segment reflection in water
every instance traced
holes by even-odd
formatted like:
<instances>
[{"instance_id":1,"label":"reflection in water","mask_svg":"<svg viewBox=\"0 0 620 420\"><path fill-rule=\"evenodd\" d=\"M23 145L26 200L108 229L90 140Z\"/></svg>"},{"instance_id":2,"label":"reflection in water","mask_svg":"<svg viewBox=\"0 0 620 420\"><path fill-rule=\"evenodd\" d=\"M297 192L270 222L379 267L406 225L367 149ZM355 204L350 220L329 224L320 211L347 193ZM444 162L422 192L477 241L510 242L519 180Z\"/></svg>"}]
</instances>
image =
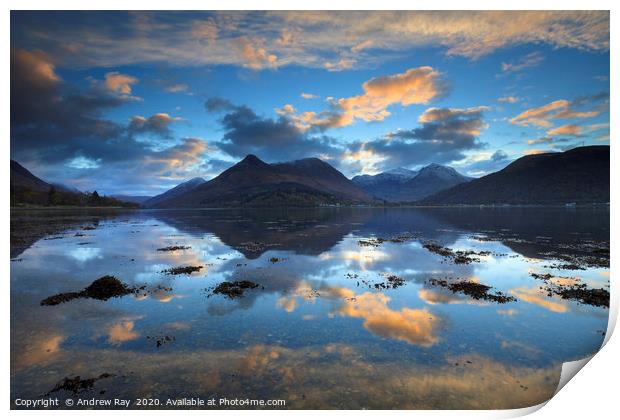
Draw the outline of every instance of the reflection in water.
<instances>
[{"instance_id":1,"label":"reflection in water","mask_svg":"<svg viewBox=\"0 0 620 420\"><path fill-rule=\"evenodd\" d=\"M387 306L390 299L385 294L365 292L344 302L338 313L342 315L364 319L364 327L370 331L382 337L398 339L413 344L427 347L436 343L438 339L434 334L434 329L438 321L428 310L403 308L399 311L392 310Z\"/></svg>"},{"instance_id":2,"label":"reflection in water","mask_svg":"<svg viewBox=\"0 0 620 420\"><path fill-rule=\"evenodd\" d=\"M81 247L81 248L72 249L68 251L68 255L73 258L77 261L82 263L96 258L102 258L101 254L101 250L98 248Z\"/></svg>"},{"instance_id":3,"label":"reflection in water","mask_svg":"<svg viewBox=\"0 0 620 420\"><path fill-rule=\"evenodd\" d=\"M517 408L548 400L557 385L562 362L587 356L598 350L607 322L608 308L585 305L545 291L538 275L555 287L570 287L578 284L609 289L609 269L598 259L588 259L609 246L609 215L606 210L522 209L337 209L300 210L146 211L107 213L30 211L12 212L12 231L11 296L11 398L33 398L49 392L64 377L100 378L83 396L175 398L191 397L284 398L288 408ZM48 296L81 289L107 274L145 292L105 301L80 299L49 307L38 303ZM502 304L476 300L464 294L429 285L429 279L475 282L516 297L517 301ZM423 248L429 241L454 250L488 252L479 262L457 264ZM221 282L248 281L261 285L233 298L208 293ZM169 275L164 270L188 266L204 266L198 273ZM584 264L578 269L565 268L567 255ZM396 288L384 286L390 275L403 280ZM159 347L146 337L172 337ZM170 246L183 247L173 251L157 251Z\"/></svg>"},{"instance_id":4,"label":"reflection in water","mask_svg":"<svg viewBox=\"0 0 620 420\"><path fill-rule=\"evenodd\" d=\"M120 344L124 342L134 340L138 338L139 336L138 332L134 331L134 321L122 321L111 326L108 330L108 341L113 344Z\"/></svg>"},{"instance_id":5,"label":"reflection in water","mask_svg":"<svg viewBox=\"0 0 620 420\"><path fill-rule=\"evenodd\" d=\"M553 312L563 313L568 311L569 307L567 303L556 297L548 296L540 293L540 287L534 287L530 288L522 287L523 288L512 289L509 291L519 299L539 306Z\"/></svg>"}]
</instances>

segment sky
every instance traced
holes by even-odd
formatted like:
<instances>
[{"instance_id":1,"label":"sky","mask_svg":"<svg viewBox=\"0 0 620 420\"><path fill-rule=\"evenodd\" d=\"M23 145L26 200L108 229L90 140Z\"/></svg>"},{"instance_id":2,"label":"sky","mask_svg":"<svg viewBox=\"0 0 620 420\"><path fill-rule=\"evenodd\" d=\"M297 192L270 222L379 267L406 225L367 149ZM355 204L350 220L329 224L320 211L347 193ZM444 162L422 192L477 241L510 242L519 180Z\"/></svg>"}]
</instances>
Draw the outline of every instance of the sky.
<instances>
[{"instance_id":1,"label":"sky","mask_svg":"<svg viewBox=\"0 0 620 420\"><path fill-rule=\"evenodd\" d=\"M416 169L434 162L452 166L465 175L480 176L499 170L522 155L570 149L581 145L609 145L609 13L605 11L365 12L346 11L248 12L50 12L12 11L11 20L11 157L45 180L105 194L155 195L197 175L209 180L250 153L269 163L312 157L321 157L349 177L361 174L374 174L399 167Z\"/></svg>"}]
</instances>

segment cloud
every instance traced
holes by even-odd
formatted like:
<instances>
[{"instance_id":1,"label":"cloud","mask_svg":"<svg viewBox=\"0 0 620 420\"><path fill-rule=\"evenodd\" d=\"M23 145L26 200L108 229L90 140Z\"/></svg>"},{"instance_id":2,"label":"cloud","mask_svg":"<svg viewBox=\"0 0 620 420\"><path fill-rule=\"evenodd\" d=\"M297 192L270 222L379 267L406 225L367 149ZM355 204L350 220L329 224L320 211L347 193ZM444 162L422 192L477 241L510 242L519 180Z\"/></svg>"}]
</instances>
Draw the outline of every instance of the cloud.
<instances>
[{"instance_id":1,"label":"cloud","mask_svg":"<svg viewBox=\"0 0 620 420\"><path fill-rule=\"evenodd\" d=\"M101 167L101 159L92 159L87 157L81 156L76 156L68 161L65 166L76 169L93 169Z\"/></svg>"},{"instance_id":2,"label":"cloud","mask_svg":"<svg viewBox=\"0 0 620 420\"><path fill-rule=\"evenodd\" d=\"M20 49L11 49L11 63L15 65L15 69L21 72L17 76L27 84L38 89L47 89L54 88L61 79L55 72L55 66L48 55L41 51L28 51Z\"/></svg>"},{"instance_id":3,"label":"cloud","mask_svg":"<svg viewBox=\"0 0 620 420\"><path fill-rule=\"evenodd\" d=\"M425 309L419 309L403 308L397 311L388 307L390 298L382 293L366 292L352 299L346 300L338 310L339 315L364 319L364 328L379 336L404 341L410 344L425 347L430 347L437 343L439 339L436 334L439 319Z\"/></svg>"},{"instance_id":4,"label":"cloud","mask_svg":"<svg viewBox=\"0 0 620 420\"><path fill-rule=\"evenodd\" d=\"M358 141L343 144L328 136L315 133L300 125L299 119L304 114L295 114L296 110L291 104L276 110L278 118L268 118L259 116L247 106L237 106L222 98L210 98L205 105L208 110L223 113L220 122L224 131L222 139L212 144L220 150L238 159L248 154L255 154L269 162L284 161L312 156L319 157L330 162L345 173L374 173L382 170L405 165L426 164L430 162L445 163L461 160L465 157L464 152L481 148L483 144L478 141L478 137L486 125L482 116L487 107L478 107L462 109L454 108L429 108L419 118L420 126L411 130L394 132L376 140Z\"/></svg>"},{"instance_id":5,"label":"cloud","mask_svg":"<svg viewBox=\"0 0 620 420\"><path fill-rule=\"evenodd\" d=\"M188 89L188 85L183 83L176 83L168 85L164 89L168 92L175 93L186 92Z\"/></svg>"},{"instance_id":6,"label":"cloud","mask_svg":"<svg viewBox=\"0 0 620 420\"><path fill-rule=\"evenodd\" d=\"M134 340L140 337L139 333L134 330L134 321L122 321L111 326L108 330L108 342L115 345L119 345L125 342Z\"/></svg>"},{"instance_id":7,"label":"cloud","mask_svg":"<svg viewBox=\"0 0 620 420\"><path fill-rule=\"evenodd\" d=\"M509 73L518 72L524 69L534 67L539 65L544 59L544 55L539 52L532 52L522 57L518 60L514 62L510 63L502 62L501 68L504 73Z\"/></svg>"},{"instance_id":8,"label":"cloud","mask_svg":"<svg viewBox=\"0 0 620 420\"><path fill-rule=\"evenodd\" d=\"M48 181L64 182L84 190L97 189L106 193L113 193L121 189L126 192L133 189L147 193L161 188L161 182L175 178L182 179L188 176L204 175L206 171L197 171L214 149L205 142L201 144L195 139L176 140L166 145L151 139L136 140L136 136L145 133L155 133L157 138L175 139L169 125L179 119L162 113L147 117L136 116L127 124L114 122L103 117L107 112L118 108L131 101L129 96L108 90L102 83L95 82L83 89L78 89L64 82L56 73L53 58L48 54L13 49L11 60L11 156Z\"/></svg>"},{"instance_id":9,"label":"cloud","mask_svg":"<svg viewBox=\"0 0 620 420\"><path fill-rule=\"evenodd\" d=\"M563 125L553 129L547 131L548 136L562 135L579 136L581 133L581 127L576 124L566 124L568 125Z\"/></svg>"},{"instance_id":10,"label":"cloud","mask_svg":"<svg viewBox=\"0 0 620 420\"><path fill-rule=\"evenodd\" d=\"M210 112L215 113L230 110L235 108L232 102L226 99L219 97L213 97L205 100L205 107L209 113Z\"/></svg>"},{"instance_id":11,"label":"cloud","mask_svg":"<svg viewBox=\"0 0 620 420\"><path fill-rule=\"evenodd\" d=\"M563 119L573 119L588 118L596 116L608 111L609 101L609 95L606 91L593 95L579 97L571 101L563 99L550 102L540 107L531 108L510 119L510 123L523 126L534 126L548 128L553 126L552 120ZM574 108L594 105L592 104L599 103L594 109L584 110L578 110Z\"/></svg>"},{"instance_id":12,"label":"cloud","mask_svg":"<svg viewBox=\"0 0 620 420\"><path fill-rule=\"evenodd\" d=\"M273 68L277 67L277 63L278 57L274 54L268 53L266 49L258 45L258 43L252 41L246 37L242 37L232 42L233 46L237 48L245 62L243 66L255 70L259 70L265 68Z\"/></svg>"},{"instance_id":13,"label":"cloud","mask_svg":"<svg viewBox=\"0 0 620 420\"><path fill-rule=\"evenodd\" d=\"M527 141L528 145L543 144L552 144L552 147L556 147L555 144L560 143L565 143L570 142L579 137L586 137L590 134L606 130L608 134L601 134L604 136L606 135L608 140L609 132L609 123L600 123L596 124L585 125L573 124L567 124L546 131L546 135L539 138ZM597 139L600 140L601 135L597 135Z\"/></svg>"},{"instance_id":14,"label":"cloud","mask_svg":"<svg viewBox=\"0 0 620 420\"><path fill-rule=\"evenodd\" d=\"M549 150L533 149L529 149L524 152L525 155L534 155L548 153L553 152Z\"/></svg>"},{"instance_id":15,"label":"cloud","mask_svg":"<svg viewBox=\"0 0 620 420\"><path fill-rule=\"evenodd\" d=\"M518 102L521 100L517 97L511 96L504 96L497 99L497 101L501 103L509 103L513 104Z\"/></svg>"},{"instance_id":16,"label":"cloud","mask_svg":"<svg viewBox=\"0 0 620 420\"><path fill-rule=\"evenodd\" d=\"M213 43L217 40L219 32L218 25L214 19L205 19L207 20L195 22L192 26L192 34L194 38L205 41L209 44Z\"/></svg>"},{"instance_id":17,"label":"cloud","mask_svg":"<svg viewBox=\"0 0 620 420\"><path fill-rule=\"evenodd\" d=\"M486 125L483 118L486 107L475 107L466 109L452 108L428 108L419 118L420 126L410 130L401 130L389 133L382 138L370 141L351 143L348 147L350 156L355 156L359 159L356 169L361 171L366 167L371 167L377 170L389 169L394 167L426 164L430 162L445 163L464 159L466 151L480 149L484 145L478 141L478 137Z\"/></svg>"},{"instance_id":18,"label":"cloud","mask_svg":"<svg viewBox=\"0 0 620 420\"><path fill-rule=\"evenodd\" d=\"M82 67L89 66L110 67L150 62L162 62L174 65L237 65L255 69L271 68L276 65L296 65L323 69L326 62L332 63L332 68L343 68L344 60L354 61L356 67L378 65L377 57L363 52L370 48L396 52L408 51L414 48L439 45L446 55L476 59L502 48L527 44L546 45L552 48L572 48L588 51L609 51L609 11L304 11L248 11L119 13L105 12L67 12L55 15L47 14L44 19L33 12L20 11L11 15L14 45L36 45L61 57L63 64L71 63ZM239 53L231 55L231 45Z\"/></svg>"},{"instance_id":19,"label":"cloud","mask_svg":"<svg viewBox=\"0 0 620 420\"><path fill-rule=\"evenodd\" d=\"M300 94L301 98L306 99L315 99L319 97L320 96L311 93L307 93L303 92Z\"/></svg>"},{"instance_id":20,"label":"cloud","mask_svg":"<svg viewBox=\"0 0 620 420\"><path fill-rule=\"evenodd\" d=\"M214 110L225 113L220 120L224 133L223 137L220 141L214 142L215 146L234 157L242 157L248 154L255 154L268 161L284 161L312 156L332 155L339 150L332 138L322 135L311 135L301 130L284 114L275 119L262 117L246 106L235 106L225 100L214 98L207 101L206 106L208 110ZM291 106L286 109L291 110Z\"/></svg>"},{"instance_id":21,"label":"cloud","mask_svg":"<svg viewBox=\"0 0 620 420\"><path fill-rule=\"evenodd\" d=\"M43 53L14 49L11 53L11 144L16 152L26 147L37 153L47 148L63 149L74 140L82 142L89 142L96 138L110 139L120 135L123 129L117 124L102 117L104 111L117 107L126 102L127 98L115 94L94 84L84 91L77 91L66 85L55 72L55 66L51 56Z\"/></svg>"},{"instance_id":22,"label":"cloud","mask_svg":"<svg viewBox=\"0 0 620 420\"><path fill-rule=\"evenodd\" d=\"M415 104L426 104L444 93L446 89L444 84L440 79L440 73L431 67L424 66L410 69L403 73L374 78L362 84L363 94L355 96L331 100L332 109L321 113L309 112L297 113L293 110L282 109L295 124L301 129L320 128L320 129L342 127L353 124L357 119L368 122L375 121L382 121L391 114L387 107L398 104L405 107Z\"/></svg>"},{"instance_id":23,"label":"cloud","mask_svg":"<svg viewBox=\"0 0 620 420\"><path fill-rule=\"evenodd\" d=\"M116 72L110 72L105 75L104 83L107 89L111 90L110 91L124 95L130 95L132 92L132 85L138 83L138 79L132 76L127 75Z\"/></svg>"},{"instance_id":24,"label":"cloud","mask_svg":"<svg viewBox=\"0 0 620 420\"><path fill-rule=\"evenodd\" d=\"M477 177L483 176L493 172L496 172L504 168L514 160L503 150L499 149L492 153L488 152L480 152L467 156L467 158L457 166L460 171L470 176Z\"/></svg>"},{"instance_id":25,"label":"cloud","mask_svg":"<svg viewBox=\"0 0 620 420\"><path fill-rule=\"evenodd\" d=\"M412 139L416 139L426 141L441 141L452 144L473 144L476 137L480 135L481 130L486 127L483 118L483 112L487 110L487 107L482 106L463 109L455 108L428 108L418 119L422 126L413 130L405 131L397 131L389 134L389 138Z\"/></svg>"},{"instance_id":26,"label":"cloud","mask_svg":"<svg viewBox=\"0 0 620 420\"><path fill-rule=\"evenodd\" d=\"M506 160L508 157L507 153L502 150L496 150L491 157L491 160L495 162Z\"/></svg>"},{"instance_id":27,"label":"cloud","mask_svg":"<svg viewBox=\"0 0 620 420\"><path fill-rule=\"evenodd\" d=\"M565 301L564 303L561 299L554 297L549 297L546 293L542 293L538 288L532 288L522 287L520 288L512 289L507 293L514 295L519 299L528 303L536 305L546 309L552 312L561 313L569 312L569 307ZM539 151L531 151L535 152ZM537 153L530 153L533 154Z\"/></svg>"},{"instance_id":28,"label":"cloud","mask_svg":"<svg viewBox=\"0 0 620 420\"><path fill-rule=\"evenodd\" d=\"M174 122L182 120L178 117L172 117L166 113L157 113L147 118L139 115L133 116L130 120L129 127L129 131L134 134L155 134L163 138L172 138L172 133L169 126Z\"/></svg>"},{"instance_id":29,"label":"cloud","mask_svg":"<svg viewBox=\"0 0 620 420\"><path fill-rule=\"evenodd\" d=\"M365 49L371 48L375 44L373 40L372 39L369 39L362 41L355 45L351 47L351 51L355 53L356 53Z\"/></svg>"},{"instance_id":30,"label":"cloud","mask_svg":"<svg viewBox=\"0 0 620 420\"><path fill-rule=\"evenodd\" d=\"M343 58L338 59L340 60L334 62L330 61L325 62L323 66L327 70L331 72L341 71L353 68L356 63L355 59L347 58Z\"/></svg>"},{"instance_id":31,"label":"cloud","mask_svg":"<svg viewBox=\"0 0 620 420\"><path fill-rule=\"evenodd\" d=\"M152 154L145 159L147 167L154 164L161 165L161 171L166 171L165 175L171 177L171 172L175 172L182 176L190 166L196 165L202 162L204 152L212 152L216 150L204 140L200 138L183 138L181 142L173 146L158 152Z\"/></svg>"}]
</instances>

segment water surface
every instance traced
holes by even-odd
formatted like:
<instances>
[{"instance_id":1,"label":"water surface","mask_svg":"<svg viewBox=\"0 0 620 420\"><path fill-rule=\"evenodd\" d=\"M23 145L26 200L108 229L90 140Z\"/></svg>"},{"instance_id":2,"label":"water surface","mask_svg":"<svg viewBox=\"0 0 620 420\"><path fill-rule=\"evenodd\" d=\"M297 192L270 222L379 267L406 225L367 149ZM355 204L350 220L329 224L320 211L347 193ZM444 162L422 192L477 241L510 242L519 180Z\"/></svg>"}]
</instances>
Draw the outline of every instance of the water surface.
<instances>
[{"instance_id":1,"label":"water surface","mask_svg":"<svg viewBox=\"0 0 620 420\"><path fill-rule=\"evenodd\" d=\"M36 398L47 394L65 377L95 378L109 373L79 394L85 398L220 398L285 399L287 408L516 408L536 404L550 398L558 383L562 363L588 356L599 350L607 324L608 308L567 299L547 289L577 284L609 290L609 270L601 257L609 247L609 214L607 209L335 209L293 210L73 211L13 211L12 217L11 308L11 398ZM144 292L102 301L84 298L52 306L40 306L41 300L56 294L81 290L106 274ZM431 280L474 282L490 286L490 291L517 299L503 304L473 297L439 286ZM247 280L259 285L234 298L212 292L220 283ZM456 251L473 251L474 260L464 264L426 249L430 243ZM188 266L203 267L192 274L168 275L163 270ZM50 394L65 398L73 393L61 389ZM157 251L168 246L188 247L174 251ZM576 267L567 266L567 260L580 262ZM551 275L544 281L531 275Z\"/></svg>"}]
</instances>

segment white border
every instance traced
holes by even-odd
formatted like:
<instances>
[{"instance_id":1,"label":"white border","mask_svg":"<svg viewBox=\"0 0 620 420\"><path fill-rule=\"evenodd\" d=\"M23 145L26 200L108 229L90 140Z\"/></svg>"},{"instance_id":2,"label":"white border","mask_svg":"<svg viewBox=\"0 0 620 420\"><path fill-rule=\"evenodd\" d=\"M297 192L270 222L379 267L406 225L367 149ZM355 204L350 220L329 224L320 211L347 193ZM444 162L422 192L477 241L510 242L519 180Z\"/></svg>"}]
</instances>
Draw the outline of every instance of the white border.
<instances>
[{"instance_id":1,"label":"white border","mask_svg":"<svg viewBox=\"0 0 620 420\"><path fill-rule=\"evenodd\" d=\"M5 239L1 243L3 253L2 276L3 285L2 304L4 319L1 326L5 343L1 350L5 368L2 384L3 398L1 403L5 411L9 409L10 370L9 321L10 317L9 268L9 187L10 67L8 62L10 55L10 10L64 9L71 10L165 10L169 9L182 10L257 10L272 9L295 10L373 10L377 9L396 10L408 9L419 10L475 10L479 9L504 10L611 10L611 70L610 91L612 95L610 115L620 115L616 110L614 95L618 92L618 43L616 25L618 21L616 17L619 2L607 0L574 1L531 0L511 1L469 0L465 3L454 0L435 0L431 2L419 2L392 0L371 1L365 0L298 0L294 2L281 0L228 0L224 3L177 0L172 3L160 0L135 0L130 3L126 0L113 0L84 2L75 0L57 0L53 2L37 0L10 0L3 2L6 8L2 20L5 35L2 44L5 65L1 66L3 89L1 118L3 122L2 150L4 158L0 163L5 178L0 185L2 231L0 235ZM618 400L615 388L619 372L617 356L620 352L620 345L617 338L610 341L617 317L618 299L614 281L612 288L612 305L610 309L610 323L602 351L594 357L577 381L572 381L548 403L526 409L497 411L368 411L268 411L260 412L244 411L214 412L210 411L184 412L155 411L141 412L133 410L114 413L114 416L140 418L147 416L152 419L163 418L171 415L196 418L215 417L225 419L244 417L277 419L294 417L299 418L309 418L318 416L337 417L352 415L362 419L379 417L393 418L501 418L521 416L537 411L534 417L539 419L574 418L610 418L613 412L617 416ZM75 418L87 415L97 419L109 416L110 412L96 411L86 413L82 411L62 412L11 411L10 416L25 418L43 415L47 418ZM613 188L619 180L618 155L617 147L611 147L612 204L617 202L618 190ZM618 254L616 246L618 236L616 211L612 206L611 223L612 261L617 261ZM616 132L617 121L611 119L610 134ZM543 410L536 411L547 404Z\"/></svg>"}]
</instances>

